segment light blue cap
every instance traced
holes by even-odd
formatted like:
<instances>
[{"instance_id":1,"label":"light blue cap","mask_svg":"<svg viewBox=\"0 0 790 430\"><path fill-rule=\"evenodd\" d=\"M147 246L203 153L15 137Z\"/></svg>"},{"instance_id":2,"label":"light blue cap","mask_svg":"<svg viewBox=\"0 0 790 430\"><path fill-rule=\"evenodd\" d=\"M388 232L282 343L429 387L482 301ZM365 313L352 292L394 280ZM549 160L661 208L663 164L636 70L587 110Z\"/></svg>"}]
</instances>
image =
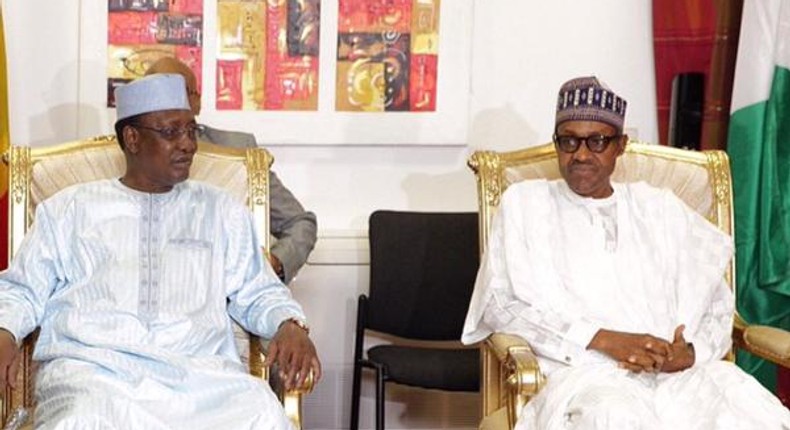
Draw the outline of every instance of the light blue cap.
<instances>
[{"instance_id":1,"label":"light blue cap","mask_svg":"<svg viewBox=\"0 0 790 430\"><path fill-rule=\"evenodd\" d=\"M117 112L117 121L141 114L166 110L191 110L187 96L185 80L180 74L154 74L135 80L125 85L115 88L115 96Z\"/></svg>"}]
</instances>

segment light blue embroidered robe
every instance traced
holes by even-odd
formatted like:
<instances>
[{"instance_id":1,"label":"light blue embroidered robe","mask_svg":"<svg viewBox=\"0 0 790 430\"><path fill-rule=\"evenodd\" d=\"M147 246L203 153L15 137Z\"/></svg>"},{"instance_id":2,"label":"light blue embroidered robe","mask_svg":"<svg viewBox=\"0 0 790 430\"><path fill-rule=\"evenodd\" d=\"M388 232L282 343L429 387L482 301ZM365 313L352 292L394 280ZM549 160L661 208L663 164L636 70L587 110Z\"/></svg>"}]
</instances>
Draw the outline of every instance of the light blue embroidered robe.
<instances>
[{"instance_id":1,"label":"light blue embroidered robe","mask_svg":"<svg viewBox=\"0 0 790 430\"><path fill-rule=\"evenodd\" d=\"M255 429L289 427L279 403L267 385L249 375L239 360L231 330L231 317L249 331L270 338L283 320L293 317L304 318L302 310L265 262L249 210L222 190L190 180L177 185L168 193L150 194L131 190L116 180L104 180L66 189L37 206L35 222L9 269L0 276L0 326L9 330L20 340L40 325L41 331L33 358L41 362L37 383L37 429Z\"/></svg>"}]
</instances>

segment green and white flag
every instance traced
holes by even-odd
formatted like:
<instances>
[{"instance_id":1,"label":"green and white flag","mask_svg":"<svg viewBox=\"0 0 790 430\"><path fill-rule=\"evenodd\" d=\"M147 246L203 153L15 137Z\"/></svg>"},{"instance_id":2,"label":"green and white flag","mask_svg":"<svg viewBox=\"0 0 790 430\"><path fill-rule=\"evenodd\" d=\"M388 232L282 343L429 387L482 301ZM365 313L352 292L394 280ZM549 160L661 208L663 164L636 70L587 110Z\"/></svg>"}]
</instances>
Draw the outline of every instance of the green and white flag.
<instances>
[{"instance_id":1,"label":"green and white flag","mask_svg":"<svg viewBox=\"0 0 790 430\"><path fill-rule=\"evenodd\" d=\"M748 322L790 329L790 0L745 0L744 4L732 102L732 114L729 127L728 148L732 168L735 206L736 277L737 307L742 317ZM743 352L738 358L738 364L774 391L776 383L776 368Z\"/></svg>"}]
</instances>

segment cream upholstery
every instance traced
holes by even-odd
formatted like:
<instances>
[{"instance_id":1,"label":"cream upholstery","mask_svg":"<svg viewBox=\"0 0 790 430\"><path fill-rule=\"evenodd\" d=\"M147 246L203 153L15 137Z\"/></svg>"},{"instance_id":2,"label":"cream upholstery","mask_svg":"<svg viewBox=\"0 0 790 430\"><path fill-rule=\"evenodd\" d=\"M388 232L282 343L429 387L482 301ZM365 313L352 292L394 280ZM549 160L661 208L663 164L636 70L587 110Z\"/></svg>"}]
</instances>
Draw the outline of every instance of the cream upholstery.
<instances>
[{"instance_id":1,"label":"cream upholstery","mask_svg":"<svg viewBox=\"0 0 790 430\"><path fill-rule=\"evenodd\" d=\"M123 154L114 136L105 136L45 148L12 147L5 158L9 165L9 212L10 254L11 259L19 247L27 229L32 223L36 205L63 188L76 184L99 179L121 177L125 171L125 162ZM268 189L269 168L273 160L270 154L262 148L246 149L229 148L201 142L191 168L191 179L207 182L227 190L240 201L248 205L251 209L262 233L269 232ZM33 386L35 365L31 358L36 336L32 335L24 341L23 361L18 380L19 390L7 390L4 398L1 424L5 422L10 413L19 406L34 409ZM261 377L267 377L267 369L263 368L260 341L236 326L235 331L238 347L252 374ZM310 380L306 387L286 393L279 389L278 395L284 403L288 414L297 426L301 429L301 394L308 392L313 388ZM267 249L269 245L269 234L262 234Z\"/></svg>"},{"instance_id":2,"label":"cream upholstery","mask_svg":"<svg viewBox=\"0 0 790 430\"><path fill-rule=\"evenodd\" d=\"M790 336L786 331L773 327L754 325L750 325L743 330L743 338L744 347L754 354L760 356L784 367L790 367Z\"/></svg>"},{"instance_id":3,"label":"cream upholstery","mask_svg":"<svg viewBox=\"0 0 790 430\"><path fill-rule=\"evenodd\" d=\"M725 154L720 151L692 152L659 146L632 142L619 161L611 179L617 182L645 181L655 186L671 189L691 207L719 226L723 230L731 234L732 226L732 216L729 198L731 188L728 161ZM511 184L522 180L539 178L556 179L561 178L557 163L557 158L552 143L520 151L501 153L486 151L475 152L469 161L470 167L476 172L478 179L478 193L481 212L481 239L487 238L489 221L499 202L499 196ZM485 248L485 241L481 240L481 245ZM710 181L713 176L717 181ZM717 198L720 204L715 204Z\"/></svg>"},{"instance_id":4,"label":"cream upholstery","mask_svg":"<svg viewBox=\"0 0 790 430\"><path fill-rule=\"evenodd\" d=\"M76 184L109 177L119 177L125 172L125 161L120 148L107 151L103 140L96 140L97 145L91 147L86 145L79 151L57 152L53 147L48 157L43 157L32 166L30 192L33 207L65 187ZM246 203L247 173L245 169L239 169L238 160L234 158L222 158L215 152L198 152L190 175L191 179L207 182L227 190L241 202ZM234 153L229 155L236 157L243 154ZM117 146L113 138L112 144Z\"/></svg>"},{"instance_id":5,"label":"cream upholstery","mask_svg":"<svg viewBox=\"0 0 790 430\"><path fill-rule=\"evenodd\" d=\"M618 182L644 181L658 187L670 189L692 208L730 235L733 231L731 178L728 158L723 151L710 151L696 152L629 141L626 151L619 159L612 180ZM483 414L485 427L490 429L493 422L502 423L502 416L507 416L507 425L495 428L512 428L524 404L537 393L544 381L535 356L524 340L512 335L495 334L486 340L482 352L482 376ZM489 151L480 151L473 154L469 161L470 168L475 172L478 183L478 198L480 218L481 252L485 250L491 218L498 206L501 194L510 184L527 179L541 178L556 179L560 178L554 144L545 145L520 151L498 153ZM790 333L765 327L749 326L736 314L733 336L735 345L785 366L790 365ZM732 287L734 260L724 276Z\"/></svg>"}]
</instances>

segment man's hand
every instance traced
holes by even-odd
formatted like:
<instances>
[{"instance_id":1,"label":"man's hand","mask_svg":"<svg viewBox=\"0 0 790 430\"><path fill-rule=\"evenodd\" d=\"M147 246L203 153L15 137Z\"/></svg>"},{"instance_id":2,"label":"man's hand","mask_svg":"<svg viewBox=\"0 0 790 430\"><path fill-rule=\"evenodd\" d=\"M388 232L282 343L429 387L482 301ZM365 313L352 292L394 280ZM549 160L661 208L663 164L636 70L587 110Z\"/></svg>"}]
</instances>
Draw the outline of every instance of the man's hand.
<instances>
[{"instance_id":1,"label":"man's hand","mask_svg":"<svg viewBox=\"0 0 790 430\"><path fill-rule=\"evenodd\" d=\"M316 350L305 329L290 320L285 320L280 327L269 345L264 366L268 366L275 363L279 366L280 376L288 390L302 386L311 370L313 371L315 383L321 378L321 365L317 355Z\"/></svg>"},{"instance_id":2,"label":"man's hand","mask_svg":"<svg viewBox=\"0 0 790 430\"><path fill-rule=\"evenodd\" d=\"M671 344L666 340L647 334L639 334L619 332L602 329L595 334L587 349L596 350L616 360L620 366L637 373L644 371L653 372L661 371L665 363L674 359L674 351Z\"/></svg>"},{"instance_id":3,"label":"man's hand","mask_svg":"<svg viewBox=\"0 0 790 430\"><path fill-rule=\"evenodd\" d=\"M0 329L0 390L4 390L7 384L16 389L16 380L20 356L19 350L14 337L11 333L3 329Z\"/></svg>"},{"instance_id":4,"label":"man's hand","mask_svg":"<svg viewBox=\"0 0 790 430\"><path fill-rule=\"evenodd\" d=\"M674 338L671 347L673 353L674 359L666 363L661 370L668 373L681 371L693 366L695 359L695 355L693 347L687 343L683 335L685 327L684 325L680 325L675 329Z\"/></svg>"},{"instance_id":5,"label":"man's hand","mask_svg":"<svg viewBox=\"0 0 790 430\"><path fill-rule=\"evenodd\" d=\"M270 253L266 253L268 260L274 271L280 279L284 282L285 280L285 276L284 267L282 263L274 254Z\"/></svg>"}]
</instances>

